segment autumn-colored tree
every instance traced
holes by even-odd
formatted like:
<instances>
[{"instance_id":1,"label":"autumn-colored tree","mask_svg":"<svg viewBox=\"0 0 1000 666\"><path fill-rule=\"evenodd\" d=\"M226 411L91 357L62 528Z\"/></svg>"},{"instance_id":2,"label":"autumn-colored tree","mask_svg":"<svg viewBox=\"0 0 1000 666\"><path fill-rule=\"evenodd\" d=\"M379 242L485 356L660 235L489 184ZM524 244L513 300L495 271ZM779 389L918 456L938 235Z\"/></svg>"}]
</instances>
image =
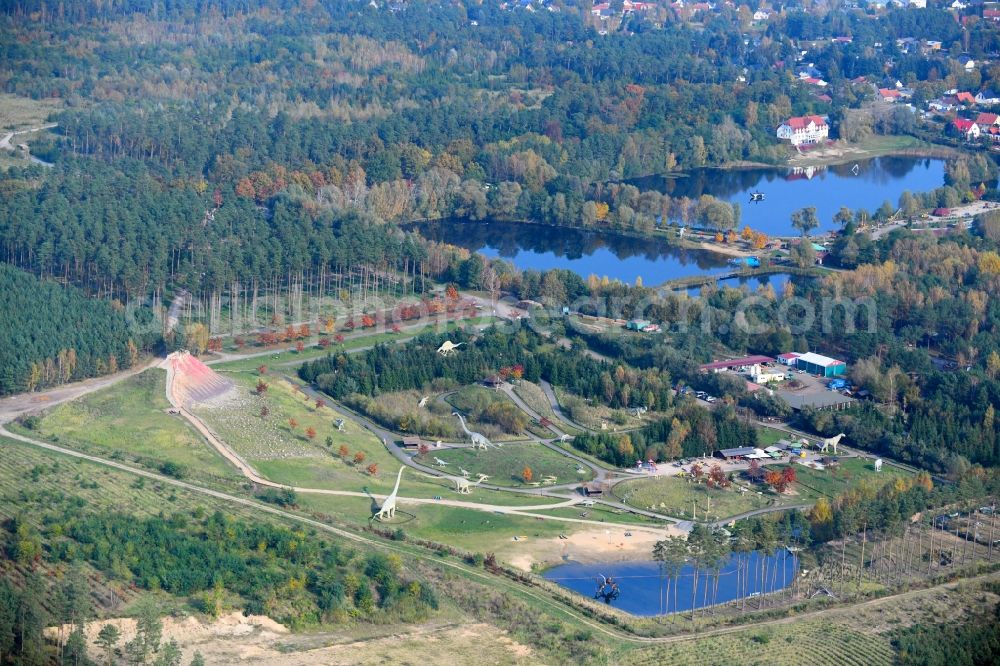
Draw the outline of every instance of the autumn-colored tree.
<instances>
[{"instance_id":1,"label":"autumn-colored tree","mask_svg":"<svg viewBox=\"0 0 1000 666\"><path fill-rule=\"evenodd\" d=\"M525 466L521 474L522 479L526 483L530 483L533 478L533 472L529 466Z\"/></svg>"},{"instance_id":2,"label":"autumn-colored tree","mask_svg":"<svg viewBox=\"0 0 1000 666\"><path fill-rule=\"evenodd\" d=\"M354 455L353 460L356 465L359 465L363 463L366 457L365 453L359 451Z\"/></svg>"},{"instance_id":3,"label":"autumn-colored tree","mask_svg":"<svg viewBox=\"0 0 1000 666\"><path fill-rule=\"evenodd\" d=\"M715 242L719 243L723 242L724 238L723 234L720 232L716 232L714 238Z\"/></svg>"},{"instance_id":4,"label":"autumn-colored tree","mask_svg":"<svg viewBox=\"0 0 1000 666\"><path fill-rule=\"evenodd\" d=\"M318 344L320 347L324 349L328 347L331 343L330 339L326 337L324 337L319 339Z\"/></svg>"},{"instance_id":5,"label":"autumn-colored tree","mask_svg":"<svg viewBox=\"0 0 1000 666\"><path fill-rule=\"evenodd\" d=\"M259 375L264 375L266 374L268 369L266 365L262 365L258 366L257 371Z\"/></svg>"},{"instance_id":6,"label":"autumn-colored tree","mask_svg":"<svg viewBox=\"0 0 1000 666\"><path fill-rule=\"evenodd\" d=\"M322 399L316 399L316 400L314 404L316 410L319 410L325 407L326 405L325 401Z\"/></svg>"},{"instance_id":7,"label":"autumn-colored tree","mask_svg":"<svg viewBox=\"0 0 1000 666\"><path fill-rule=\"evenodd\" d=\"M295 347L296 351L300 353L304 350L305 346L303 341L301 340L300 340L296 342L296 346Z\"/></svg>"},{"instance_id":8,"label":"autumn-colored tree","mask_svg":"<svg viewBox=\"0 0 1000 666\"><path fill-rule=\"evenodd\" d=\"M765 483L775 489L776 491L781 492L778 487L783 484L782 474L775 470L767 470L764 474L764 479Z\"/></svg>"},{"instance_id":9,"label":"autumn-colored tree","mask_svg":"<svg viewBox=\"0 0 1000 666\"><path fill-rule=\"evenodd\" d=\"M334 340L339 344L343 344L345 340L345 338L343 334L336 334Z\"/></svg>"},{"instance_id":10,"label":"autumn-colored tree","mask_svg":"<svg viewBox=\"0 0 1000 666\"><path fill-rule=\"evenodd\" d=\"M378 469L377 463L372 463L367 466L366 470L368 474L372 476L376 476Z\"/></svg>"},{"instance_id":11,"label":"autumn-colored tree","mask_svg":"<svg viewBox=\"0 0 1000 666\"><path fill-rule=\"evenodd\" d=\"M788 466L782 470L782 479L786 487L792 484L796 481L796 472L794 466Z\"/></svg>"},{"instance_id":12,"label":"autumn-colored tree","mask_svg":"<svg viewBox=\"0 0 1000 666\"><path fill-rule=\"evenodd\" d=\"M234 346L239 349L243 349L246 345L246 339L241 336L236 336L233 340Z\"/></svg>"},{"instance_id":13,"label":"autumn-colored tree","mask_svg":"<svg viewBox=\"0 0 1000 666\"><path fill-rule=\"evenodd\" d=\"M523 377L524 369L522 364L517 364L511 367L510 375L513 379L518 380Z\"/></svg>"},{"instance_id":14,"label":"autumn-colored tree","mask_svg":"<svg viewBox=\"0 0 1000 666\"><path fill-rule=\"evenodd\" d=\"M261 406L259 414L260 418L262 419L266 418L269 414L270 412L269 408L266 404Z\"/></svg>"},{"instance_id":15,"label":"autumn-colored tree","mask_svg":"<svg viewBox=\"0 0 1000 666\"><path fill-rule=\"evenodd\" d=\"M603 202L595 202L595 216L597 221L603 221L607 218L610 211L610 208L608 204Z\"/></svg>"},{"instance_id":16,"label":"autumn-colored tree","mask_svg":"<svg viewBox=\"0 0 1000 666\"><path fill-rule=\"evenodd\" d=\"M712 466L709 472L709 477L715 486L722 488L726 488L731 485L731 481L719 465L717 464Z\"/></svg>"},{"instance_id":17,"label":"autumn-colored tree","mask_svg":"<svg viewBox=\"0 0 1000 666\"><path fill-rule=\"evenodd\" d=\"M285 329L283 337L283 340L287 342L293 340L296 336L296 330L294 326L288 325Z\"/></svg>"},{"instance_id":18,"label":"autumn-colored tree","mask_svg":"<svg viewBox=\"0 0 1000 666\"><path fill-rule=\"evenodd\" d=\"M368 314L364 314L361 319L361 324L362 328L369 328L374 327L376 322L374 317Z\"/></svg>"},{"instance_id":19,"label":"autumn-colored tree","mask_svg":"<svg viewBox=\"0 0 1000 666\"><path fill-rule=\"evenodd\" d=\"M346 459L350 453L348 448L345 444L341 444L338 450L338 454L341 459Z\"/></svg>"},{"instance_id":20,"label":"autumn-colored tree","mask_svg":"<svg viewBox=\"0 0 1000 666\"><path fill-rule=\"evenodd\" d=\"M401 328L399 324L393 324L391 328L392 333L396 334L400 333L402 329Z\"/></svg>"},{"instance_id":21,"label":"autumn-colored tree","mask_svg":"<svg viewBox=\"0 0 1000 666\"><path fill-rule=\"evenodd\" d=\"M423 443L419 445L418 449L418 453L423 456L427 455L429 452L429 446Z\"/></svg>"},{"instance_id":22,"label":"autumn-colored tree","mask_svg":"<svg viewBox=\"0 0 1000 666\"><path fill-rule=\"evenodd\" d=\"M454 285L448 285L446 292L446 296L448 299L453 301L458 299L459 295L457 290Z\"/></svg>"},{"instance_id":23,"label":"autumn-colored tree","mask_svg":"<svg viewBox=\"0 0 1000 666\"><path fill-rule=\"evenodd\" d=\"M293 417L288 419L288 424L290 429L294 431L299 425L298 421Z\"/></svg>"},{"instance_id":24,"label":"autumn-colored tree","mask_svg":"<svg viewBox=\"0 0 1000 666\"><path fill-rule=\"evenodd\" d=\"M310 326L306 322L300 325L298 333L299 337L304 338L308 338L311 334Z\"/></svg>"},{"instance_id":25,"label":"autumn-colored tree","mask_svg":"<svg viewBox=\"0 0 1000 666\"><path fill-rule=\"evenodd\" d=\"M258 396L262 395L268 390L269 386L263 379L259 379L255 387L255 391Z\"/></svg>"},{"instance_id":26,"label":"autumn-colored tree","mask_svg":"<svg viewBox=\"0 0 1000 666\"><path fill-rule=\"evenodd\" d=\"M209 338L207 346L208 351L216 352L221 351L223 346L221 338L215 337L217 338Z\"/></svg>"},{"instance_id":27,"label":"autumn-colored tree","mask_svg":"<svg viewBox=\"0 0 1000 666\"><path fill-rule=\"evenodd\" d=\"M691 473L698 482L701 478L704 475L704 471L702 467L699 463L695 463L691 468Z\"/></svg>"},{"instance_id":28,"label":"autumn-colored tree","mask_svg":"<svg viewBox=\"0 0 1000 666\"><path fill-rule=\"evenodd\" d=\"M305 432L306 436L309 440L314 440L317 434L316 430L312 427L307 427Z\"/></svg>"}]
</instances>

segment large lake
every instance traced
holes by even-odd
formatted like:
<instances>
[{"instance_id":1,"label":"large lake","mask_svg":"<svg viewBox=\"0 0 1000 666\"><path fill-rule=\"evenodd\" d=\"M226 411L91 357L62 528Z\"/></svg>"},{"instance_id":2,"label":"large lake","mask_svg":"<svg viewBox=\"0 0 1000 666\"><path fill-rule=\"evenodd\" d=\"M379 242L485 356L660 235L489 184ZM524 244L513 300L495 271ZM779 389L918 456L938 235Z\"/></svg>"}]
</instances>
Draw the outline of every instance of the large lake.
<instances>
[{"instance_id":1,"label":"large lake","mask_svg":"<svg viewBox=\"0 0 1000 666\"><path fill-rule=\"evenodd\" d=\"M493 258L499 257L509 260L519 269L547 270L557 268L571 270L585 278L591 274L632 283L639 277L650 287L674 278L733 270L727 257L708 251L684 249L655 238L635 238L606 233L534 224L499 222L449 222L415 224L421 235L428 239L447 242Z\"/></svg>"},{"instance_id":2,"label":"large lake","mask_svg":"<svg viewBox=\"0 0 1000 666\"><path fill-rule=\"evenodd\" d=\"M620 562L597 564L581 564L572 562L552 568L544 574L545 578L587 597L593 597L602 575L612 577L619 584L620 594L610 605L636 615L651 616L661 614L661 586L663 582L658 562ZM798 571L798 559L788 551L780 550L773 556L767 556L767 580L762 583L754 574L758 569L760 554L756 552L749 554L751 578L745 589L741 579L740 590L737 590L737 560L734 554L721 571L715 603L722 603L746 596L755 596L760 592L771 593L792 584ZM677 587L676 607L674 603L674 583L670 587L670 613L692 609L693 567L685 567L681 573ZM707 605L712 603L714 579L701 573L699 577L694 606L700 609L707 584Z\"/></svg>"},{"instance_id":3,"label":"large lake","mask_svg":"<svg viewBox=\"0 0 1000 666\"><path fill-rule=\"evenodd\" d=\"M704 194L741 204L741 226L746 225L771 235L799 235L790 222L792 211L809 206L816 207L821 226L815 233L837 229L833 217L842 205L855 210L863 208L873 212L887 200L895 209L903 192L923 193L944 185L944 159L901 157L882 157L848 164L805 169L765 168L721 170L717 169L702 169L675 176L655 176L628 181L643 190L656 190L674 197L696 198ZM765 201L750 203L750 193L757 191L765 193Z\"/></svg>"},{"instance_id":4,"label":"large lake","mask_svg":"<svg viewBox=\"0 0 1000 666\"><path fill-rule=\"evenodd\" d=\"M895 207L903 191L926 192L944 184L944 161L936 158L883 157L850 164L805 171L773 168L729 170L704 169L677 176L659 176L630 181L642 189L655 189L677 197L697 198L703 194L741 203L741 223L773 235L798 235L789 222L792 212L807 205L816 207L822 230L834 229L832 218L841 206L874 212L886 199ZM678 248L656 238L630 238L610 233L523 223L450 221L415 224L424 237L457 245L490 257L507 259L520 269L569 269L585 278L591 274L631 283L639 276L648 287L658 285L668 280L702 274L722 273L732 269L725 256L705 251ZM759 190L767 196L763 202L749 203L750 193ZM786 278L772 279L772 285L778 289Z\"/></svg>"}]
</instances>

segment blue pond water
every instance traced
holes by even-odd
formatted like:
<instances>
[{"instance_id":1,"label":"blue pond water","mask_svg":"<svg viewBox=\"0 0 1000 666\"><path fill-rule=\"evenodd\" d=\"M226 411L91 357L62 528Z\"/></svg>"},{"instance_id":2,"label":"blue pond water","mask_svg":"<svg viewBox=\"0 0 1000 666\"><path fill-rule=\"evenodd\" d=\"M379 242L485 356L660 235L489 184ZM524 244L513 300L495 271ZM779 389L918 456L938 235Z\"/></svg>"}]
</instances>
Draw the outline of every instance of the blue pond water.
<instances>
[{"instance_id":1,"label":"blue pond water","mask_svg":"<svg viewBox=\"0 0 1000 666\"><path fill-rule=\"evenodd\" d=\"M497 222L448 222L415 224L422 236L432 240L444 241L493 258L499 257L510 261L519 269L547 270L557 268L571 270L585 278L591 274L632 283L640 276L647 286L654 286L673 278L730 271L729 258L712 252L684 249L654 238L636 238L597 232L532 224Z\"/></svg>"},{"instance_id":2,"label":"blue pond water","mask_svg":"<svg viewBox=\"0 0 1000 666\"><path fill-rule=\"evenodd\" d=\"M661 577L659 562L620 562L592 564L569 563L555 567L544 574L545 578L588 597L593 597L602 575L612 577L618 582L621 593L610 605L635 615L650 616L662 614L661 591L666 591L665 582ZM715 603L722 603L746 596L755 596L759 593L771 593L792 584L799 569L797 557L787 551L780 550L770 557L756 552L748 554L751 579L745 585L742 580L737 591L737 560L734 554L721 571ZM675 605L673 582L670 587L668 613L691 610L694 579L694 567L685 567L680 574ZM712 604L714 585L714 579L701 573L698 578L694 607L701 608L707 585L707 606ZM759 562L761 557L766 557L767 579L762 583L759 579Z\"/></svg>"},{"instance_id":3,"label":"blue pond water","mask_svg":"<svg viewBox=\"0 0 1000 666\"><path fill-rule=\"evenodd\" d=\"M655 176L629 181L641 189L654 189L674 197L696 198L704 194L739 203L741 208L741 226L746 225L771 235L799 235L790 222L792 211L808 206L816 207L821 226L815 233L836 229L833 217L842 205L855 210L863 208L873 212L887 200L895 208L903 192L923 193L944 185L944 161L939 159L903 157L882 157L858 162L856 174L853 163L806 170L763 168L726 170L712 169L695 170L680 176ZM766 198L763 202L750 203L750 192L763 192Z\"/></svg>"},{"instance_id":4,"label":"blue pond water","mask_svg":"<svg viewBox=\"0 0 1000 666\"><path fill-rule=\"evenodd\" d=\"M750 277L734 277L717 280L716 283L720 289L723 287L729 287L733 288L742 286L746 286L752 292L764 285L770 285L779 296L786 285L792 277L788 274L782 273L774 273L765 275ZM692 297L699 297L702 289L700 286L686 289L687 294Z\"/></svg>"}]
</instances>

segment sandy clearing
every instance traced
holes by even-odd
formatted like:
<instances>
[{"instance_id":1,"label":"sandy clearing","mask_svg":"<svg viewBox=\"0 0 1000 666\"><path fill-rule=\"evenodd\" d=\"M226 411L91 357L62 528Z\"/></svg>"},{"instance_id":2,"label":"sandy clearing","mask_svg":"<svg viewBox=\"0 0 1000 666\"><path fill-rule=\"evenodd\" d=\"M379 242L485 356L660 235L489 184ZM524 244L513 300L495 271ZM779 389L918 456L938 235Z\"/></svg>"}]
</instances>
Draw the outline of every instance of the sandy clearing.
<instances>
[{"instance_id":1,"label":"sandy clearing","mask_svg":"<svg viewBox=\"0 0 1000 666\"><path fill-rule=\"evenodd\" d=\"M293 634L284 626L264 616L244 616L238 612L234 612L208 623L193 617L163 619L163 643L175 639L183 653L182 663L186 663L199 651L208 663L215 665L258 664L272 666L311 666L317 664L458 663L473 643L486 649L479 659L471 659L471 663L508 664L537 663L530 647L518 643L497 628L481 622L459 625L430 623L418 626L388 627L390 633L369 638L354 637L348 631ZM106 624L116 625L121 633L119 648L136 636L136 620L127 618L90 622L85 629L91 656L103 659L103 652L95 642L99 631ZM46 632L54 636L59 628L51 627Z\"/></svg>"},{"instance_id":2,"label":"sandy clearing","mask_svg":"<svg viewBox=\"0 0 1000 666\"><path fill-rule=\"evenodd\" d=\"M623 529L610 528L581 530L566 534L567 539L553 538L532 538L511 542L497 554L513 566L528 571L536 564L541 566L558 564L569 560L584 563L595 562L651 560L653 545L671 534L682 534L678 529L666 528L656 531L640 528L627 530L632 536L626 537Z\"/></svg>"}]
</instances>

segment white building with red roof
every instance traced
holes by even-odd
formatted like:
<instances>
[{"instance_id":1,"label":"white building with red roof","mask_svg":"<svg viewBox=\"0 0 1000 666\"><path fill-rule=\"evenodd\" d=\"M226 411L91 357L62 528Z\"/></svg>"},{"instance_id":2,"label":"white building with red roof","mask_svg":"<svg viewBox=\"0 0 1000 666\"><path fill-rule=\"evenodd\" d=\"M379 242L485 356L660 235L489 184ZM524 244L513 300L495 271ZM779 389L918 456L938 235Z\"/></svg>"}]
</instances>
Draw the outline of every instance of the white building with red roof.
<instances>
[{"instance_id":1,"label":"white building with red roof","mask_svg":"<svg viewBox=\"0 0 1000 666\"><path fill-rule=\"evenodd\" d=\"M776 135L778 139L789 140L793 146L818 143L827 139L829 135L829 125L824 117L817 115L808 115L810 116L792 117L777 128Z\"/></svg>"}]
</instances>

